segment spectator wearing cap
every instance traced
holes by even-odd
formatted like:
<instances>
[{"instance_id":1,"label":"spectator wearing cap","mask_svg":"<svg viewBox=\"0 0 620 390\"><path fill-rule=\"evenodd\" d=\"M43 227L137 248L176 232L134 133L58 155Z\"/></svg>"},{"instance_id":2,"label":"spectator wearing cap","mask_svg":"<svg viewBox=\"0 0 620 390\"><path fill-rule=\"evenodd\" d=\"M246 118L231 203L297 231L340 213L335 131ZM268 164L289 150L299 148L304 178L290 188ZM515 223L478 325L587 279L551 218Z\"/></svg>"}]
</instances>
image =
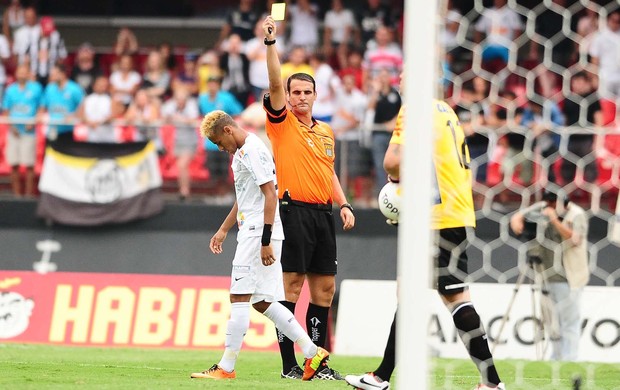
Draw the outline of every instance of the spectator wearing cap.
<instances>
[{"instance_id":1,"label":"spectator wearing cap","mask_svg":"<svg viewBox=\"0 0 620 390\"><path fill-rule=\"evenodd\" d=\"M238 115L242 112L243 107L239 101L229 92L221 89L222 82L222 78L218 76L212 76L208 78L207 87L207 91L199 95L199 104L201 115L205 115L210 112L216 110L221 110L232 116Z\"/></svg>"},{"instance_id":2,"label":"spectator wearing cap","mask_svg":"<svg viewBox=\"0 0 620 390\"><path fill-rule=\"evenodd\" d=\"M70 78L80 85L87 94L93 93L93 85L96 79L103 74L103 73L96 61L96 57L94 49L90 43L83 43L78 49L76 55L74 66L73 66Z\"/></svg>"},{"instance_id":3,"label":"spectator wearing cap","mask_svg":"<svg viewBox=\"0 0 620 390\"><path fill-rule=\"evenodd\" d=\"M40 21L40 29L41 33L37 42L32 42L27 51L30 60L31 70L41 84L46 85L53 65L67 57L67 51L63 40L59 33L56 29L54 21L50 16L43 16Z\"/></svg>"},{"instance_id":4,"label":"spectator wearing cap","mask_svg":"<svg viewBox=\"0 0 620 390\"><path fill-rule=\"evenodd\" d=\"M172 82L172 86L173 90L180 86L184 87L188 91L190 95L194 97L198 95L198 77L197 66L198 54L194 52L189 52L184 55L183 65L180 70L176 74Z\"/></svg>"},{"instance_id":5,"label":"spectator wearing cap","mask_svg":"<svg viewBox=\"0 0 620 390\"><path fill-rule=\"evenodd\" d=\"M246 106L250 94L249 81L249 60L246 55L242 52L242 43L241 39L238 35L234 34L229 37L226 51L222 55L219 60L220 68L223 74L223 79L222 88L232 93L239 102Z\"/></svg>"},{"instance_id":6,"label":"spectator wearing cap","mask_svg":"<svg viewBox=\"0 0 620 390\"><path fill-rule=\"evenodd\" d=\"M210 50L202 54L198 61L198 72L199 94L207 93L207 86L209 78L216 77L216 78L221 77L221 70L219 66L219 59L215 51Z\"/></svg>"}]
</instances>

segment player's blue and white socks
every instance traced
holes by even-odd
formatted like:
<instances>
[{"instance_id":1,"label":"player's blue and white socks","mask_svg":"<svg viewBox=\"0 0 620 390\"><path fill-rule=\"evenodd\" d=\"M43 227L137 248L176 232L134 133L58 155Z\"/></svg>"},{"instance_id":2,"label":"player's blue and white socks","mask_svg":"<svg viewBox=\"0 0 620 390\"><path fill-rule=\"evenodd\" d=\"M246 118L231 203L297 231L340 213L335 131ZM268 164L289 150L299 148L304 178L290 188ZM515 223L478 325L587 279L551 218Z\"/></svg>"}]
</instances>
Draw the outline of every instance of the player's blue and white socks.
<instances>
[{"instance_id":1,"label":"player's blue and white socks","mask_svg":"<svg viewBox=\"0 0 620 390\"><path fill-rule=\"evenodd\" d=\"M300 348L306 358L311 358L317 353L317 347L311 340L307 333L303 329L296 319L293 313L281 304L278 302L273 302L263 314L268 318L273 321L276 327L288 338L296 343Z\"/></svg>"},{"instance_id":2,"label":"player's blue and white socks","mask_svg":"<svg viewBox=\"0 0 620 390\"><path fill-rule=\"evenodd\" d=\"M235 364L243 342L243 339L249 327L250 319L250 302L236 302L231 304L231 311L230 318L227 325L227 329L225 341L225 351L219 363L218 362L219 367L228 372L234 371Z\"/></svg>"}]
</instances>

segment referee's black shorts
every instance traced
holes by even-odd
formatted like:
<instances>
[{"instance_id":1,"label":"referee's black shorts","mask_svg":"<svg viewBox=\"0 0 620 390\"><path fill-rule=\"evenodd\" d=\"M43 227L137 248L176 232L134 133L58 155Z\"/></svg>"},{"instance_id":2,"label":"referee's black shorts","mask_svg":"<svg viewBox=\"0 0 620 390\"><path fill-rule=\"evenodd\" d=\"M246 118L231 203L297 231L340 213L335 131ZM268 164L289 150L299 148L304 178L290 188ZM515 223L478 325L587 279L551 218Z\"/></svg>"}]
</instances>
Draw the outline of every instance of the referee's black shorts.
<instances>
[{"instance_id":1,"label":"referee's black shorts","mask_svg":"<svg viewBox=\"0 0 620 390\"><path fill-rule=\"evenodd\" d=\"M281 201L279 210L285 236L282 249L281 262L283 272L310 273L333 275L337 274L337 255L335 233L335 224L331 205L324 205L320 208L310 207L313 205L304 205L300 202L288 201Z\"/></svg>"},{"instance_id":2,"label":"referee's black shorts","mask_svg":"<svg viewBox=\"0 0 620 390\"><path fill-rule=\"evenodd\" d=\"M452 228L440 229L435 237L437 248L435 259L436 287L438 291L441 295L451 295L462 292L466 290L465 280L468 274L467 265L468 258L466 253L467 241L467 232L465 227L456 227Z\"/></svg>"}]
</instances>

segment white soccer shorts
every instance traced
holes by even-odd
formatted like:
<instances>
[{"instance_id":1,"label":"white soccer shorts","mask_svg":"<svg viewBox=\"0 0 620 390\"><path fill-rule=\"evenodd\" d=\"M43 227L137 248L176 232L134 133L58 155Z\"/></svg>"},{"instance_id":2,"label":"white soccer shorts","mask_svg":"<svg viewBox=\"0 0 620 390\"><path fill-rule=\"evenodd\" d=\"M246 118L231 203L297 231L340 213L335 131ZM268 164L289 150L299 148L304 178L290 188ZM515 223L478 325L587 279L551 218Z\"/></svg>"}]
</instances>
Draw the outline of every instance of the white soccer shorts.
<instances>
[{"instance_id":1,"label":"white soccer shorts","mask_svg":"<svg viewBox=\"0 0 620 390\"><path fill-rule=\"evenodd\" d=\"M267 266L263 265L260 257L261 243L261 236L248 237L238 242L232 266L230 294L253 294L250 303L254 304L261 301L274 302L284 300L284 293L282 273L282 269L280 261L282 248L282 240L276 240L272 239L271 243L276 260L274 264Z\"/></svg>"}]
</instances>

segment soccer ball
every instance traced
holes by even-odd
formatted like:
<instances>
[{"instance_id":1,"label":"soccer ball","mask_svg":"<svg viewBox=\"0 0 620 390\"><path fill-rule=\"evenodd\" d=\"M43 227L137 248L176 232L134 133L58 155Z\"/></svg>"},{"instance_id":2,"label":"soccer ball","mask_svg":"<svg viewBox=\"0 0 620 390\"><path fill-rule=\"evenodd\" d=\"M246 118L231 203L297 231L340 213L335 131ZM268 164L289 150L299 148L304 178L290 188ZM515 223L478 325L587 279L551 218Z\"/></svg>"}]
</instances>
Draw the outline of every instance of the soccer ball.
<instances>
[{"instance_id":1,"label":"soccer ball","mask_svg":"<svg viewBox=\"0 0 620 390\"><path fill-rule=\"evenodd\" d=\"M397 222L399 218L399 214L401 201L401 190L399 184L391 182L387 182L382 189L379 194L378 201L380 210L385 217L395 222Z\"/></svg>"}]
</instances>

